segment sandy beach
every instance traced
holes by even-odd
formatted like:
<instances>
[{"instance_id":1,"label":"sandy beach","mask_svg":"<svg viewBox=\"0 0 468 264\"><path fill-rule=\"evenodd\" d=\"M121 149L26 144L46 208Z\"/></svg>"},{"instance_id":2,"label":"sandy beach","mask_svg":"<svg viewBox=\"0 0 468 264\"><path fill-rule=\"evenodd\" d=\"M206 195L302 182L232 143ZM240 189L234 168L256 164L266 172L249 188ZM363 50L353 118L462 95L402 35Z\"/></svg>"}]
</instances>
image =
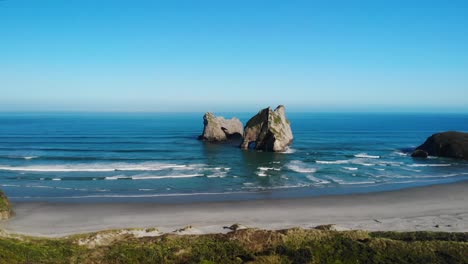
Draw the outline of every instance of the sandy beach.
<instances>
[{"instance_id":1,"label":"sandy beach","mask_svg":"<svg viewBox=\"0 0 468 264\"><path fill-rule=\"evenodd\" d=\"M187 232L194 234L228 232L222 227L237 223L253 228L270 229L280 229L294 227L310 228L323 224L336 224L339 228L348 229L411 231L423 230L468 232L468 181L458 183L415 188L388 192L282 200L266 200L231 202L182 204L132 203L100 203L96 204L58 203L14 203L15 217L0 224L0 228L12 233L54 237L110 229L155 227L164 234L189 225L193 227Z\"/></svg>"}]
</instances>

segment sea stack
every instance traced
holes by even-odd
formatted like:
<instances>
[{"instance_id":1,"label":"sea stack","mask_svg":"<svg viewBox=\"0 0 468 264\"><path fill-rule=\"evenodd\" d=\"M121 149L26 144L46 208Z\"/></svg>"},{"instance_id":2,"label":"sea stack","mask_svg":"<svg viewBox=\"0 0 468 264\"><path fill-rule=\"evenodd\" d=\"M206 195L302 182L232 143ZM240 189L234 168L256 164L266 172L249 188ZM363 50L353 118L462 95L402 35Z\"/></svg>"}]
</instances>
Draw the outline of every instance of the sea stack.
<instances>
[{"instance_id":1,"label":"sea stack","mask_svg":"<svg viewBox=\"0 0 468 264\"><path fill-rule=\"evenodd\" d=\"M11 205L6 195L0 190L0 220L4 220L9 219L12 215L13 213Z\"/></svg>"},{"instance_id":2,"label":"sea stack","mask_svg":"<svg viewBox=\"0 0 468 264\"><path fill-rule=\"evenodd\" d=\"M284 105L279 105L274 111L269 107L262 110L248 121L244 130L244 137L241 146L242 149L252 149L273 152L284 152L293 141L293 136L289 121L286 117Z\"/></svg>"},{"instance_id":3,"label":"sea stack","mask_svg":"<svg viewBox=\"0 0 468 264\"><path fill-rule=\"evenodd\" d=\"M225 141L229 139L238 139L242 138L243 130L243 124L238 118L226 119L223 117L217 117L212 113L208 112L203 116L204 122L204 127L203 134L198 138L206 141L216 142Z\"/></svg>"},{"instance_id":4,"label":"sea stack","mask_svg":"<svg viewBox=\"0 0 468 264\"><path fill-rule=\"evenodd\" d=\"M468 133L452 131L447 132L439 133L435 134L430 137L412 153L412 157L421 157L434 156L454 158L468 160Z\"/></svg>"}]
</instances>

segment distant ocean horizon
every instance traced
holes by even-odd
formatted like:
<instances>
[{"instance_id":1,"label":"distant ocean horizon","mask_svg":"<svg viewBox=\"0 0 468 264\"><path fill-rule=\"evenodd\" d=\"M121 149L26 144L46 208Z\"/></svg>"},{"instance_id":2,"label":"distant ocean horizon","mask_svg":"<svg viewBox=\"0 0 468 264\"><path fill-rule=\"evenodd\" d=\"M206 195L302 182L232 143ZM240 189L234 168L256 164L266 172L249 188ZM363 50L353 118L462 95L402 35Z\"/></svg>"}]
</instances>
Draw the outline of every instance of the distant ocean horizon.
<instances>
[{"instance_id":1,"label":"distant ocean horizon","mask_svg":"<svg viewBox=\"0 0 468 264\"><path fill-rule=\"evenodd\" d=\"M383 191L468 180L468 161L444 158L414 159L410 157L411 151L434 133L451 130L468 131L468 114L395 113L344 113L340 112L316 113L287 112L295 138L291 147L286 153L271 153L242 150L234 143L216 144L197 140L203 129L203 113L117 113L37 112L2 112L0 116L0 188L14 201L89 202L127 202L153 201L161 203L257 199L294 198L335 194L345 194ZM232 113L221 112L216 114L229 118L235 116L245 123L256 112Z\"/></svg>"}]
</instances>

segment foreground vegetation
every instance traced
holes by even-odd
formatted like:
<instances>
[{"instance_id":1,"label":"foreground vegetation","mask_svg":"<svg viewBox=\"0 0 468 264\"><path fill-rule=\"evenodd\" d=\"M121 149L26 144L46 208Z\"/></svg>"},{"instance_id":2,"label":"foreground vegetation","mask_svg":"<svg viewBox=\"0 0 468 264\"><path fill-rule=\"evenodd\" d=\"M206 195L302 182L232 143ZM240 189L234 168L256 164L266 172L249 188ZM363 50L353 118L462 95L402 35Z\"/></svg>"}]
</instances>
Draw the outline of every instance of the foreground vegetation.
<instances>
[{"instance_id":1,"label":"foreground vegetation","mask_svg":"<svg viewBox=\"0 0 468 264\"><path fill-rule=\"evenodd\" d=\"M39 238L3 234L0 238L0 263L170 263L338 263L468 263L468 233L420 232L391 232L339 231L293 229L278 231L271 231L246 229L224 234L196 235L180 235L170 234L148 237L136 237L134 233L119 231L106 231L57 239ZM150 233L156 231L153 229L141 231Z\"/></svg>"},{"instance_id":2,"label":"foreground vegetation","mask_svg":"<svg viewBox=\"0 0 468 264\"><path fill-rule=\"evenodd\" d=\"M9 200L2 190L0 190L0 220L2 220L10 218L13 213L12 209L11 204L9 201Z\"/></svg>"}]
</instances>

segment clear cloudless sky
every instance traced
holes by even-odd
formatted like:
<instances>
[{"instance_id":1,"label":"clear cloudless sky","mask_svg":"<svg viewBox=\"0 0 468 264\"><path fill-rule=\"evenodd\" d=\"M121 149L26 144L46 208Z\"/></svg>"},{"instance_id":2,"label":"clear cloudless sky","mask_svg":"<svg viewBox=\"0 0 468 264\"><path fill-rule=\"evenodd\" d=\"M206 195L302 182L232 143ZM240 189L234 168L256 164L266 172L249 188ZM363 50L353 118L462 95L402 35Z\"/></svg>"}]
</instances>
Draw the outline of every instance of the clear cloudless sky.
<instances>
[{"instance_id":1,"label":"clear cloudless sky","mask_svg":"<svg viewBox=\"0 0 468 264\"><path fill-rule=\"evenodd\" d=\"M356 0L330 1L217 0L167 1L123 0L0 0L0 111L238 111L253 111L268 105L285 104L290 111L371 111L468 112L468 1Z\"/></svg>"}]
</instances>

